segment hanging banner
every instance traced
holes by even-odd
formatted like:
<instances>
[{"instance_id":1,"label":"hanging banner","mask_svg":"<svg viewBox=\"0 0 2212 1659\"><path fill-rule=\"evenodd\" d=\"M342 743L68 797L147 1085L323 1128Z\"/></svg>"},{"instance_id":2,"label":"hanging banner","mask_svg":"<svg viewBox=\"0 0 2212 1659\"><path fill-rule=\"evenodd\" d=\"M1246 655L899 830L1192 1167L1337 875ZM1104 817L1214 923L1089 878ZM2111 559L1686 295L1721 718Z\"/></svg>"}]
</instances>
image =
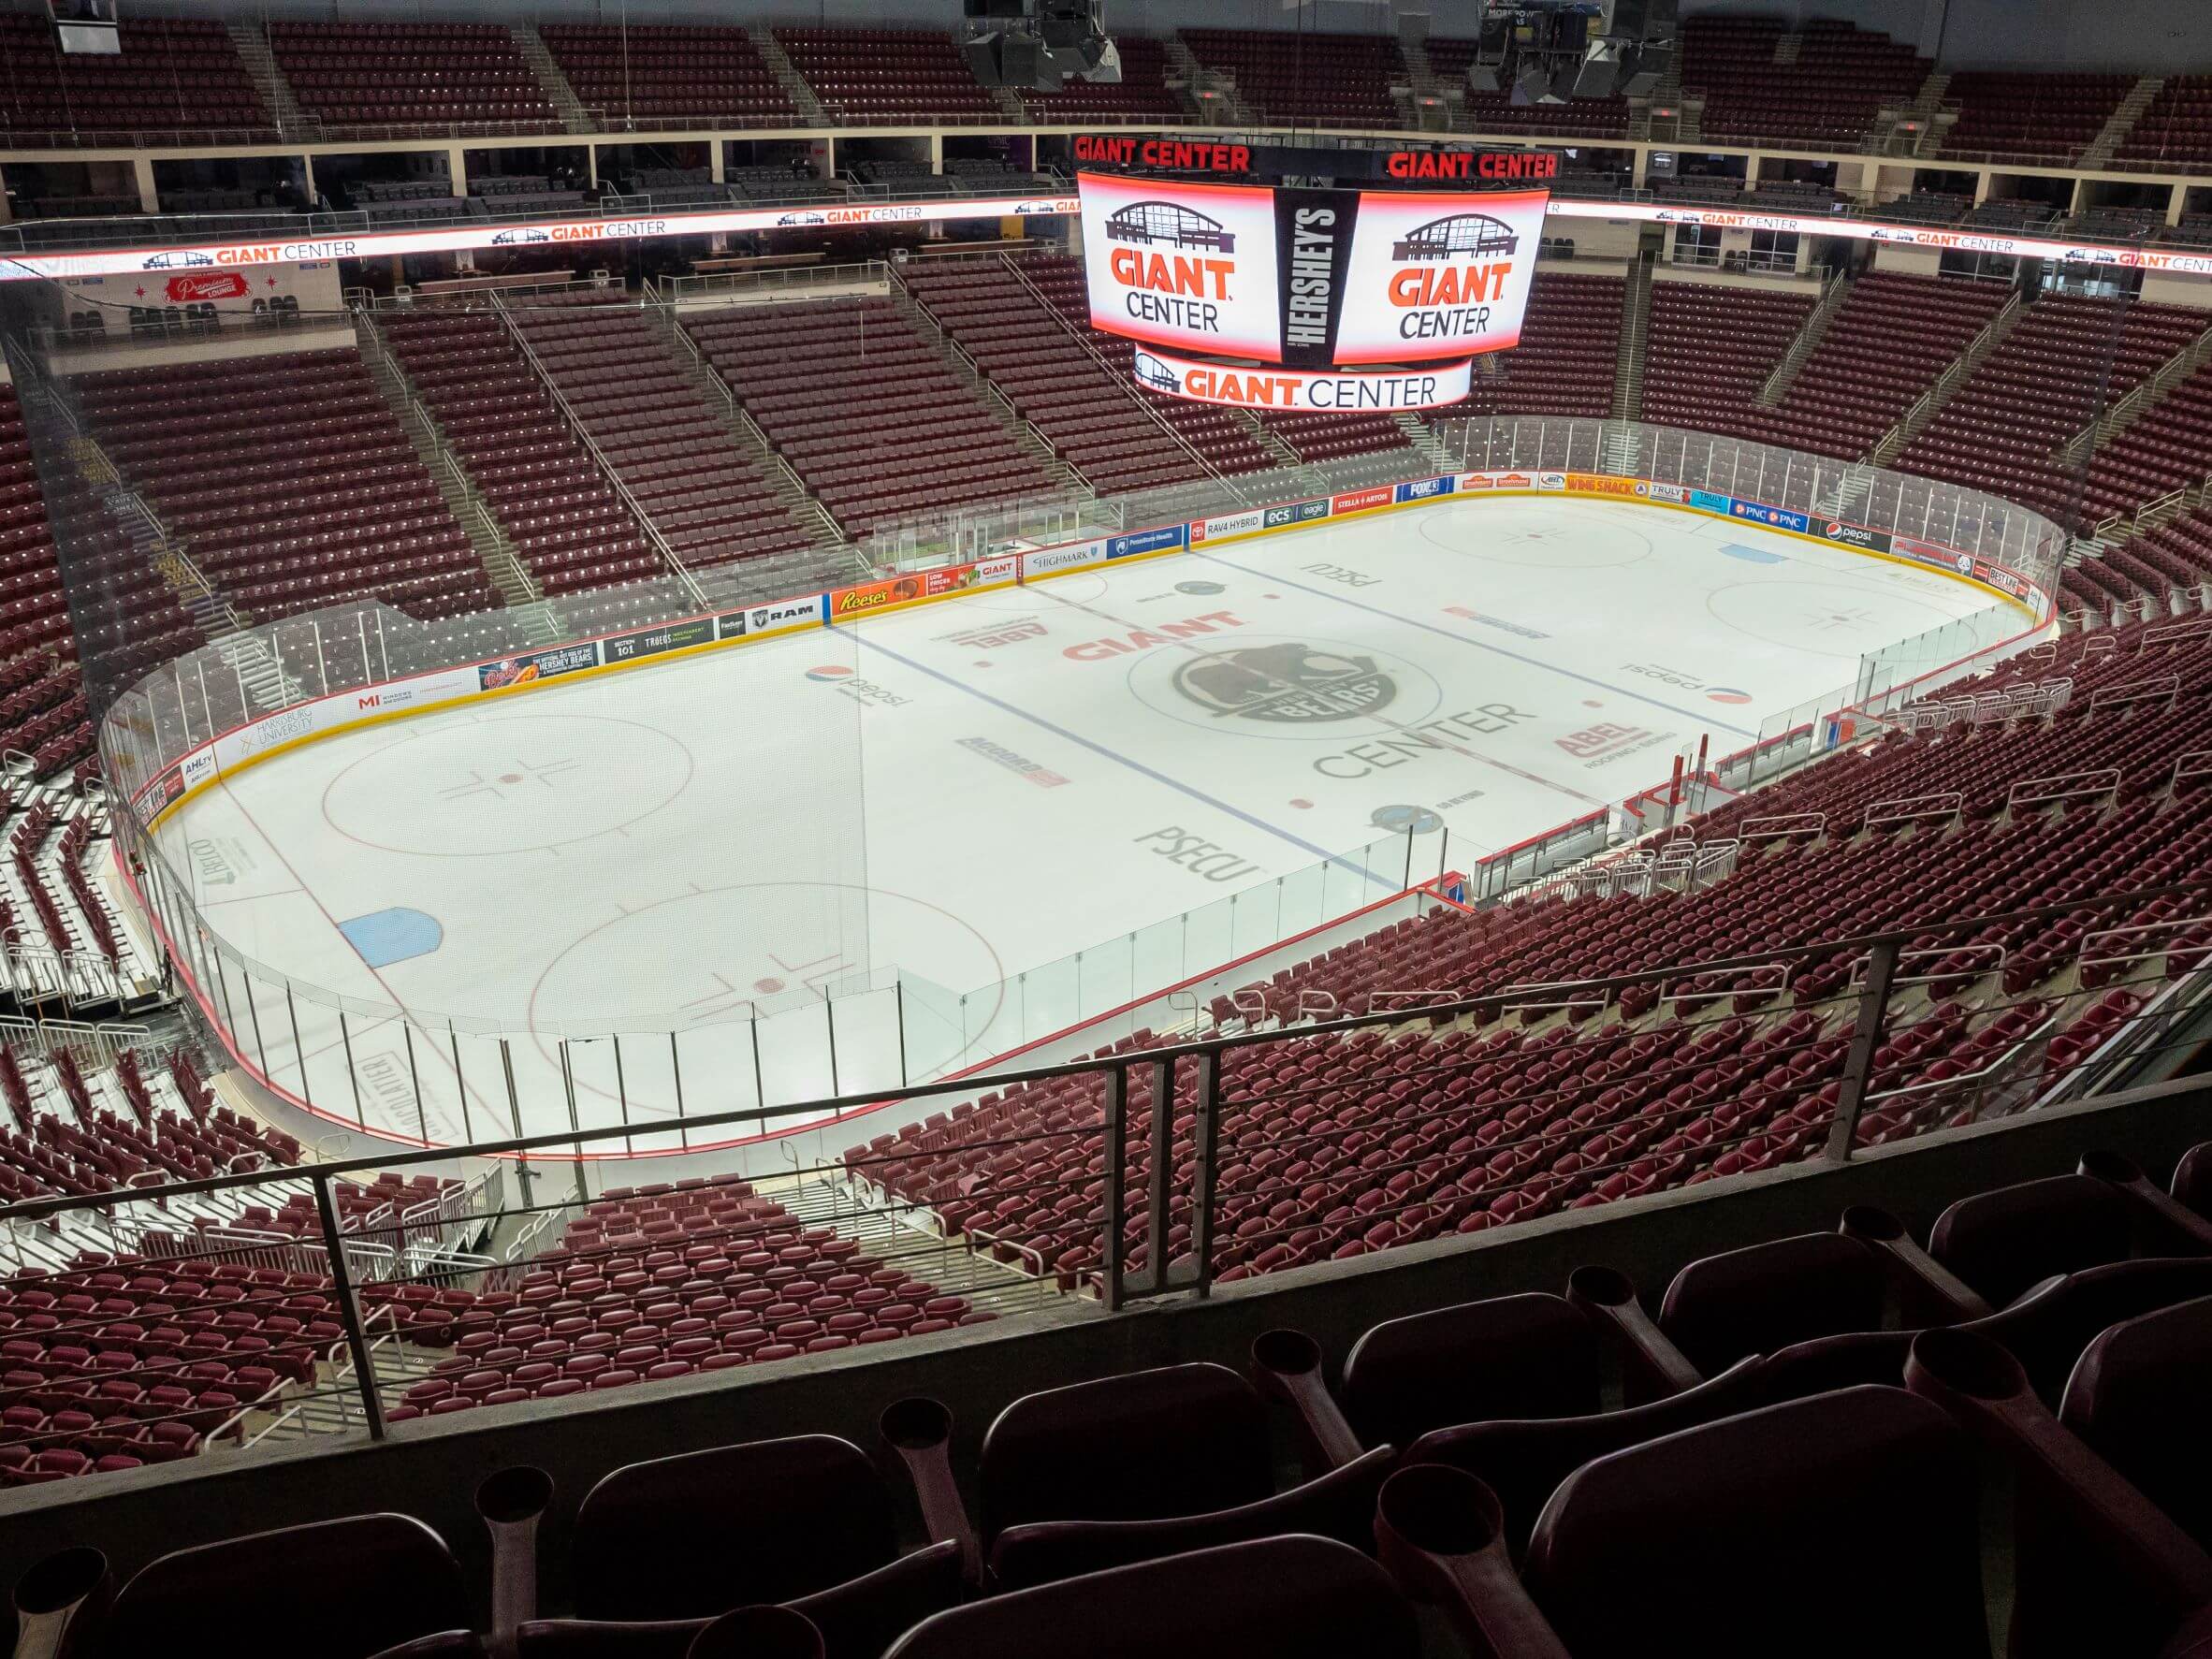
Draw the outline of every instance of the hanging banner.
<instances>
[{"instance_id":1,"label":"hanging banner","mask_svg":"<svg viewBox=\"0 0 2212 1659\"><path fill-rule=\"evenodd\" d=\"M1411 370L1374 370L1306 371L1238 367L1204 362L1160 351L1138 351L1132 358L1132 377L1154 391L1191 400L1229 406L1305 412L1385 412L1439 407L1463 400L1471 388L1471 360Z\"/></svg>"}]
</instances>

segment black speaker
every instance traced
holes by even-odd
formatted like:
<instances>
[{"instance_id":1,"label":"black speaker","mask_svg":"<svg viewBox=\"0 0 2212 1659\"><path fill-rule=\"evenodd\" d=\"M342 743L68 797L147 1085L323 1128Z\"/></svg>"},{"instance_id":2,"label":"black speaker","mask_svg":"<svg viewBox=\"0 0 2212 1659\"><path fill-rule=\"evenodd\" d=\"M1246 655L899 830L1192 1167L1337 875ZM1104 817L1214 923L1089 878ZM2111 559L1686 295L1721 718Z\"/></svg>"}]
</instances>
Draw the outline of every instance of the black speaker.
<instances>
[{"instance_id":1,"label":"black speaker","mask_svg":"<svg viewBox=\"0 0 2212 1659\"><path fill-rule=\"evenodd\" d=\"M1637 51L1632 62L1625 65L1619 87L1623 95L1629 97L1646 97L1654 93L1666 76L1672 58L1673 49L1670 44L1647 44Z\"/></svg>"},{"instance_id":2,"label":"black speaker","mask_svg":"<svg viewBox=\"0 0 2212 1659\"><path fill-rule=\"evenodd\" d=\"M1050 60L1044 43L1033 34L1008 34L1003 38L1000 53L1002 84L1012 87L1051 91L1059 88L1061 78Z\"/></svg>"},{"instance_id":3,"label":"black speaker","mask_svg":"<svg viewBox=\"0 0 2212 1659\"><path fill-rule=\"evenodd\" d=\"M1594 51L1575 67L1571 96L1577 99L1599 99L1610 96L1616 89L1621 66L1618 57L1610 48Z\"/></svg>"},{"instance_id":4,"label":"black speaker","mask_svg":"<svg viewBox=\"0 0 2212 1659\"><path fill-rule=\"evenodd\" d=\"M962 50L970 69L980 83L985 86L997 86L1003 84L999 48L1003 36L996 32L970 36L963 41Z\"/></svg>"},{"instance_id":5,"label":"black speaker","mask_svg":"<svg viewBox=\"0 0 2212 1659\"><path fill-rule=\"evenodd\" d=\"M963 15L969 19L984 19L1024 16L1026 0L963 0Z\"/></svg>"}]
</instances>

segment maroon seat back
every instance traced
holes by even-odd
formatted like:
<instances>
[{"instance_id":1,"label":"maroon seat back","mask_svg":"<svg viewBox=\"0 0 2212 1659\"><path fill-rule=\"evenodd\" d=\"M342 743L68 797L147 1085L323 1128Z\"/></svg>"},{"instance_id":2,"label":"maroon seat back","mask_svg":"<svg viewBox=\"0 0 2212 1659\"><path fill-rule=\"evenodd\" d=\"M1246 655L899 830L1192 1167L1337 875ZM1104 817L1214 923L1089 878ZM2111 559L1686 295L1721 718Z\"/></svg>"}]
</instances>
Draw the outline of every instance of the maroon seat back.
<instances>
[{"instance_id":1,"label":"maroon seat back","mask_svg":"<svg viewBox=\"0 0 2212 1659\"><path fill-rule=\"evenodd\" d=\"M1976 1470L1966 1438L1942 1409L1896 1389L1858 1388L1751 1411L1596 1459L1568 1476L1541 1514L1522 1570L1528 1588L1576 1659L1640 1659L1656 1652L1696 1652L1702 1659L1765 1658L1782 1651L1809 1659L1861 1659L1870 1652L1962 1656L1987 1651L1979 1551ZM1830 1574L1838 1594L1818 1595L1807 1584L1809 1563Z\"/></svg>"},{"instance_id":2,"label":"maroon seat back","mask_svg":"<svg viewBox=\"0 0 2212 1659\"><path fill-rule=\"evenodd\" d=\"M997 1536L990 1558L993 1581L1001 1589L1015 1589L1205 1548L1293 1534L1322 1536L1362 1549L1372 1546L1376 1500L1382 1482L1396 1462L1393 1449L1379 1447L1288 1492L1212 1513L1160 1520L1036 1521L1009 1526Z\"/></svg>"},{"instance_id":3,"label":"maroon seat back","mask_svg":"<svg viewBox=\"0 0 2212 1659\"><path fill-rule=\"evenodd\" d=\"M1579 1311L1556 1295L1531 1293L1470 1302L1385 1321L1364 1332L1346 1358L1338 1399L1362 1445L1406 1447L1431 1430L1499 1418L1566 1417L1594 1412L1598 1404L1600 1349L1595 1332Z\"/></svg>"},{"instance_id":4,"label":"maroon seat back","mask_svg":"<svg viewBox=\"0 0 2212 1659\"><path fill-rule=\"evenodd\" d=\"M1953 1204L1940 1215L1930 1234L1929 1255L2000 1308L2043 1278L2127 1259L2131 1251L2132 1217L2127 1200L2108 1184L2075 1172L1978 1193Z\"/></svg>"},{"instance_id":5,"label":"maroon seat back","mask_svg":"<svg viewBox=\"0 0 2212 1659\"><path fill-rule=\"evenodd\" d=\"M2172 1196L2199 1214L2212 1219L2212 1141L2192 1146L2178 1162L2171 1186Z\"/></svg>"},{"instance_id":6,"label":"maroon seat back","mask_svg":"<svg viewBox=\"0 0 2212 1659\"><path fill-rule=\"evenodd\" d=\"M255 1631L313 1651L322 1659L359 1659L421 1637L467 1628L471 1613L461 1575L443 1539L421 1521L400 1514L379 1513L269 1531L171 1552L142 1567L123 1589L102 1631L98 1652L107 1659L141 1659L150 1653L229 1652Z\"/></svg>"},{"instance_id":7,"label":"maroon seat back","mask_svg":"<svg viewBox=\"0 0 2212 1659\"><path fill-rule=\"evenodd\" d=\"M1208 1514L1269 1498L1274 1491L1265 1407L1249 1384L1233 1371L1215 1364L1195 1363L1153 1369L1041 1391L1015 1400L992 1423L982 1448L978 1482L981 1535L986 1545L1007 1527L1024 1522L1063 1521L1147 1521Z\"/></svg>"},{"instance_id":8,"label":"maroon seat back","mask_svg":"<svg viewBox=\"0 0 2212 1659\"><path fill-rule=\"evenodd\" d=\"M2059 1411L2060 1420L2202 1544L2212 1546L2212 1297L2204 1297L2127 1320L2103 1331L2084 1351L2068 1382Z\"/></svg>"},{"instance_id":9,"label":"maroon seat back","mask_svg":"<svg viewBox=\"0 0 2212 1659\"><path fill-rule=\"evenodd\" d=\"M1713 1376L1743 1358L1821 1336L1876 1329L1882 1321L1886 1276L1878 1258L1855 1239L1837 1232L1818 1232L1705 1257L1682 1268L1669 1286L1657 1315L1660 1329L1705 1375Z\"/></svg>"},{"instance_id":10,"label":"maroon seat back","mask_svg":"<svg viewBox=\"0 0 2212 1659\"><path fill-rule=\"evenodd\" d=\"M930 1546L846 1583L782 1604L808 1617L822 1637L826 1659L878 1659L900 1634L931 1614L959 1602L963 1588L958 1545L946 1542ZM529 1621L518 1626L516 1659L683 1659L710 1617L632 1622L578 1619Z\"/></svg>"},{"instance_id":11,"label":"maroon seat back","mask_svg":"<svg viewBox=\"0 0 2212 1659\"><path fill-rule=\"evenodd\" d=\"M1265 1655L1267 1659L1411 1659L1421 1651L1410 1609L1382 1569L1362 1554L1330 1540L1291 1536L1228 1546L1079 1577L993 1597L939 1613L906 1634L890 1651L889 1659L1227 1659L1230 1655Z\"/></svg>"},{"instance_id":12,"label":"maroon seat back","mask_svg":"<svg viewBox=\"0 0 2212 1659\"><path fill-rule=\"evenodd\" d=\"M1406 1463L1442 1463L1477 1477L1494 1492L1501 1505L1506 1548L1517 1557L1524 1551L1539 1513L1566 1477L1591 1460L1768 1402L1758 1361L1748 1361L1696 1388L1648 1404L1616 1411L1554 1418L1501 1419L1440 1428L1418 1438L1404 1454Z\"/></svg>"},{"instance_id":13,"label":"maroon seat back","mask_svg":"<svg viewBox=\"0 0 2212 1659\"><path fill-rule=\"evenodd\" d=\"M833 1436L810 1435L720 1448L629 1465L608 1474L587 1494L575 1519L571 1540L571 1603L579 1618L619 1621L707 1618L748 1605L787 1602L855 1579L891 1562L896 1553L891 1497L882 1477L857 1447Z\"/></svg>"}]
</instances>

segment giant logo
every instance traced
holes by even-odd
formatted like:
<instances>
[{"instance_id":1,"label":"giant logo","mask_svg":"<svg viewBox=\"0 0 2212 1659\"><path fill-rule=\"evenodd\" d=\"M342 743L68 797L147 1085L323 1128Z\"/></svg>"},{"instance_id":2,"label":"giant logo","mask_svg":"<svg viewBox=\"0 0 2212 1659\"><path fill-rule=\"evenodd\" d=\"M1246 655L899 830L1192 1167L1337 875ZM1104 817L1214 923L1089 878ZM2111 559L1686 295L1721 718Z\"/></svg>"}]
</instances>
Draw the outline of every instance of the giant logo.
<instances>
[{"instance_id":1,"label":"giant logo","mask_svg":"<svg viewBox=\"0 0 2212 1659\"><path fill-rule=\"evenodd\" d=\"M1218 717L1295 725L1337 721L1373 715L1389 706L1397 696L1397 681L1370 656L1344 654L1293 641L1199 654L1179 664L1171 678L1173 689L1189 702Z\"/></svg>"},{"instance_id":2,"label":"giant logo","mask_svg":"<svg viewBox=\"0 0 2212 1659\"><path fill-rule=\"evenodd\" d=\"M1177 370L1150 352L1140 350L1134 354L1132 364L1133 375L1141 384L1167 395L1181 396L1183 388L1183 379Z\"/></svg>"}]
</instances>

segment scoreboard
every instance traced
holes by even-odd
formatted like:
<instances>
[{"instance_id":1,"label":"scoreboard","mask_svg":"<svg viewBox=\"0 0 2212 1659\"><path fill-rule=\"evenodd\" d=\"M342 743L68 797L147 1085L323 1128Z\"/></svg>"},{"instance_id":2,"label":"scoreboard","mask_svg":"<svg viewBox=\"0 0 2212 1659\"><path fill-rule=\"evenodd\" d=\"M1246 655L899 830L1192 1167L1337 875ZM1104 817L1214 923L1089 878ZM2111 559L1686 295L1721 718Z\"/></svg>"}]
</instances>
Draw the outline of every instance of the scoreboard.
<instances>
[{"instance_id":1,"label":"scoreboard","mask_svg":"<svg viewBox=\"0 0 2212 1659\"><path fill-rule=\"evenodd\" d=\"M1544 189L1446 192L1266 186L1086 172L1079 175L1087 295L1093 327L1146 345L1312 373L1379 366L1454 365L1435 385L1464 389L1471 358L1517 344L1550 196Z\"/></svg>"}]
</instances>

